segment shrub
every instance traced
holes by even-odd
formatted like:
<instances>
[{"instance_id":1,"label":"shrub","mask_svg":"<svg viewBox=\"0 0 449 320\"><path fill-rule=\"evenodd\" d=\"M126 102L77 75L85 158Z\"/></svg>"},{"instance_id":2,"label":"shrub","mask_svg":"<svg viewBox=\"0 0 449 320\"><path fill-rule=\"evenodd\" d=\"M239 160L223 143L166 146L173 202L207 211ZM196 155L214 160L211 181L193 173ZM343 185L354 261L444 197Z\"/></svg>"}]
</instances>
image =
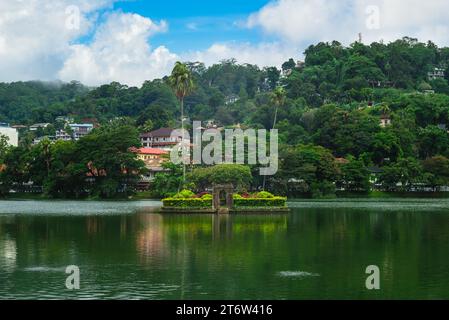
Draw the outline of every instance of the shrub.
<instances>
[{"instance_id":1,"label":"shrub","mask_svg":"<svg viewBox=\"0 0 449 320\"><path fill-rule=\"evenodd\" d=\"M187 199L194 198L195 196L195 194L191 191L186 189L181 191L172 198L181 199Z\"/></svg>"},{"instance_id":2,"label":"shrub","mask_svg":"<svg viewBox=\"0 0 449 320\"><path fill-rule=\"evenodd\" d=\"M211 194L205 194L200 198L205 200L209 200L213 199L213 196Z\"/></svg>"},{"instance_id":3,"label":"shrub","mask_svg":"<svg viewBox=\"0 0 449 320\"><path fill-rule=\"evenodd\" d=\"M273 198L275 196L269 192L265 191L260 191L262 192L257 193L256 198L263 199Z\"/></svg>"},{"instance_id":4,"label":"shrub","mask_svg":"<svg viewBox=\"0 0 449 320\"><path fill-rule=\"evenodd\" d=\"M176 198L167 198L162 200L163 204L164 207L177 208L211 208L212 206L212 199L187 198L186 199Z\"/></svg>"},{"instance_id":5,"label":"shrub","mask_svg":"<svg viewBox=\"0 0 449 320\"><path fill-rule=\"evenodd\" d=\"M207 192L201 192L196 195L197 198L201 198L205 195L210 194Z\"/></svg>"},{"instance_id":6,"label":"shrub","mask_svg":"<svg viewBox=\"0 0 449 320\"><path fill-rule=\"evenodd\" d=\"M262 199L254 198L234 198L234 206L239 207L285 207L286 205L287 198L283 197L274 197L272 198L266 198Z\"/></svg>"}]
</instances>

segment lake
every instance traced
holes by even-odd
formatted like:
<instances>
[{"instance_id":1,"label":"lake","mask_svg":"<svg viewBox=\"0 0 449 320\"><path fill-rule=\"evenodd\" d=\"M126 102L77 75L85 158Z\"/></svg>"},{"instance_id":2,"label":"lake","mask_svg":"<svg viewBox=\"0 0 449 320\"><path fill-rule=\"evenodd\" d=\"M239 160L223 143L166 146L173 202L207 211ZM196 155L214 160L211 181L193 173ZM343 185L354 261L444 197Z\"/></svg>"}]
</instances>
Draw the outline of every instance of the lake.
<instances>
[{"instance_id":1,"label":"lake","mask_svg":"<svg viewBox=\"0 0 449 320\"><path fill-rule=\"evenodd\" d=\"M291 213L275 215L256 214L223 216L158 214L155 208L161 204L156 201L126 202L18 201L0 201L0 299L347 299L449 299L449 200L441 199L428 200L411 199L364 200L341 199L332 201L306 201L290 202ZM65 270L71 264L80 268L80 290L67 290L65 284L67 275ZM380 268L380 290L366 290L365 281L368 276L365 271L370 264Z\"/></svg>"}]
</instances>

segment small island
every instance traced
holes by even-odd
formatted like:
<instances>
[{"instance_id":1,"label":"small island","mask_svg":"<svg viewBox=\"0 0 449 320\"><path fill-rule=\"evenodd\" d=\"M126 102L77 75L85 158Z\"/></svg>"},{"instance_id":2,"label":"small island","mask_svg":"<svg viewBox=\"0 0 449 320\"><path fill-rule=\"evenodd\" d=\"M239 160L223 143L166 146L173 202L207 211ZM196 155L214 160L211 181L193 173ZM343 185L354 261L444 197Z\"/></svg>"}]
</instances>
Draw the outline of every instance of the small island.
<instances>
[{"instance_id":1,"label":"small island","mask_svg":"<svg viewBox=\"0 0 449 320\"><path fill-rule=\"evenodd\" d=\"M257 190L252 192L248 192L252 178L250 168L246 166L235 164L223 164L214 166L195 169L188 175L183 190L162 200L163 205L162 212L171 213L216 213L220 214L239 213L282 213L289 212L287 205L287 197L273 195L270 192Z\"/></svg>"},{"instance_id":2,"label":"small island","mask_svg":"<svg viewBox=\"0 0 449 320\"><path fill-rule=\"evenodd\" d=\"M197 194L189 190L183 190L174 196L162 200L163 203L162 212L175 213L215 213L219 214L240 213L285 213L290 211L286 203L287 197L276 196L266 191L251 193L244 192L242 193L233 193L234 187L231 185L215 185L212 194L206 192Z\"/></svg>"}]
</instances>

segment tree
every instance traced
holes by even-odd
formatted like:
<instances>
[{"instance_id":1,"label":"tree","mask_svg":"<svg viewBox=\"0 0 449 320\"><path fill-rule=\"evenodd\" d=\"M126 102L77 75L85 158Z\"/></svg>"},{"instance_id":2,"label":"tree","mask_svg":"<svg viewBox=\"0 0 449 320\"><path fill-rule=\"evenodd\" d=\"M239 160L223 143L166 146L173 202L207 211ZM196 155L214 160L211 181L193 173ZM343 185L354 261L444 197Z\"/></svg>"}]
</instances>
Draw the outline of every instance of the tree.
<instances>
[{"instance_id":1,"label":"tree","mask_svg":"<svg viewBox=\"0 0 449 320\"><path fill-rule=\"evenodd\" d=\"M280 168L277 176L277 180L275 186L276 190L281 190L287 194L301 194L305 193L315 197L327 196L335 193L334 181L336 181L340 173L340 171L331 152L323 147L310 145L299 145L292 147L287 147L281 151L280 158Z\"/></svg>"},{"instance_id":2,"label":"tree","mask_svg":"<svg viewBox=\"0 0 449 320\"><path fill-rule=\"evenodd\" d=\"M9 139L7 136L0 134L0 164L3 164L5 157L9 150Z\"/></svg>"},{"instance_id":3,"label":"tree","mask_svg":"<svg viewBox=\"0 0 449 320\"><path fill-rule=\"evenodd\" d=\"M427 159L423 161L423 167L425 172L430 174L429 181L432 187L436 190L443 186L447 186L449 183L449 159L443 156L436 156Z\"/></svg>"},{"instance_id":4,"label":"tree","mask_svg":"<svg viewBox=\"0 0 449 320\"><path fill-rule=\"evenodd\" d=\"M165 171L160 173L156 174L155 178L151 185L152 192L154 196L163 198L164 197L172 196L178 192L183 186L183 169L181 165L176 165L170 162L165 162L161 165Z\"/></svg>"},{"instance_id":5,"label":"tree","mask_svg":"<svg viewBox=\"0 0 449 320\"><path fill-rule=\"evenodd\" d=\"M188 181L194 183L196 187L199 191L204 191L205 188L213 186L215 184L232 184L239 190L247 188L252 180L251 169L247 166L236 164L221 164L210 167L199 168L195 169L189 174Z\"/></svg>"},{"instance_id":6,"label":"tree","mask_svg":"<svg viewBox=\"0 0 449 320\"><path fill-rule=\"evenodd\" d=\"M182 135L183 135L182 139L184 144L184 101L185 97L191 93L194 88L194 84L192 74L188 67L184 64L178 61L175 66L168 81L170 85L174 91L181 105L181 113ZM183 168L183 178L185 181L186 168L184 163Z\"/></svg>"},{"instance_id":7,"label":"tree","mask_svg":"<svg viewBox=\"0 0 449 320\"><path fill-rule=\"evenodd\" d=\"M419 130L418 140L419 150L420 155L423 159L430 157L440 154L446 155L449 148L448 133L436 126L430 125L425 128Z\"/></svg>"},{"instance_id":8,"label":"tree","mask_svg":"<svg viewBox=\"0 0 449 320\"><path fill-rule=\"evenodd\" d=\"M281 107L284 105L286 97L286 93L283 87L277 87L272 93L270 99L272 103L275 107L275 113L273 123L273 129L275 129L277 121L278 111L279 107Z\"/></svg>"},{"instance_id":9,"label":"tree","mask_svg":"<svg viewBox=\"0 0 449 320\"><path fill-rule=\"evenodd\" d=\"M361 191L366 192L370 191L371 184L370 183L370 174L363 161L354 158L350 158L348 163L341 165L341 177L338 184L346 190L349 191Z\"/></svg>"},{"instance_id":10,"label":"tree","mask_svg":"<svg viewBox=\"0 0 449 320\"><path fill-rule=\"evenodd\" d=\"M387 191L410 191L415 185L419 185L425 182L422 165L415 159L410 157L408 158L403 158L399 159L395 162L383 167L383 171L380 175L379 181Z\"/></svg>"}]
</instances>

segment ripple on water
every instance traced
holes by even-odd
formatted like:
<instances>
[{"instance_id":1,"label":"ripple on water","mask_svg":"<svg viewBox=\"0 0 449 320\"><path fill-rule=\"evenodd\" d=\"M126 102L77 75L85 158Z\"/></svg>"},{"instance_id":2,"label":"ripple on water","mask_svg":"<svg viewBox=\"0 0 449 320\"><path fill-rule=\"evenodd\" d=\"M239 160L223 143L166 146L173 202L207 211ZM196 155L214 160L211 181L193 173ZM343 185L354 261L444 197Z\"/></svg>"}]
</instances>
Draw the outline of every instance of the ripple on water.
<instances>
[{"instance_id":1,"label":"ripple on water","mask_svg":"<svg viewBox=\"0 0 449 320\"><path fill-rule=\"evenodd\" d=\"M281 277L299 278L312 277L317 277L321 276L319 274L302 271L282 271L277 274Z\"/></svg>"},{"instance_id":2,"label":"ripple on water","mask_svg":"<svg viewBox=\"0 0 449 320\"><path fill-rule=\"evenodd\" d=\"M11 214L30 215L59 215L63 216L80 215L86 215L90 216L95 215L103 215L132 214L139 210L155 208L162 206L159 201L149 201L134 201L130 202L126 201L0 201L0 216L7 216Z\"/></svg>"}]
</instances>

